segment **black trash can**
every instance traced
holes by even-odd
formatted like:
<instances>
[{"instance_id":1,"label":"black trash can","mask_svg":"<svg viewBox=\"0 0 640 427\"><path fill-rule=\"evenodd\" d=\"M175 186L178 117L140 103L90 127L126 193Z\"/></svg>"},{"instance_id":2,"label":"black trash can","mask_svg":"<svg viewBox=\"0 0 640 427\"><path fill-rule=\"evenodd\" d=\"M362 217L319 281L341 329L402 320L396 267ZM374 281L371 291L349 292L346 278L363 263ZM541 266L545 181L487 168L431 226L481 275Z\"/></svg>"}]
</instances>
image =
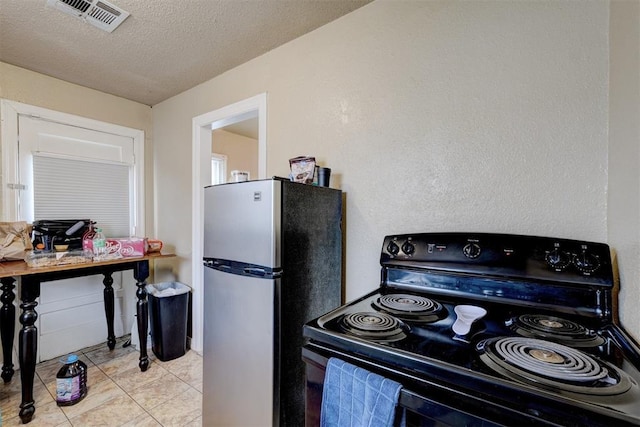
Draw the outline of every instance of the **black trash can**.
<instances>
[{"instance_id":1,"label":"black trash can","mask_svg":"<svg viewBox=\"0 0 640 427\"><path fill-rule=\"evenodd\" d=\"M150 284L146 286L148 297L152 351L160 361L168 361L183 356L186 352L188 305L190 288L186 285L178 282L164 282L155 284Z\"/></svg>"}]
</instances>

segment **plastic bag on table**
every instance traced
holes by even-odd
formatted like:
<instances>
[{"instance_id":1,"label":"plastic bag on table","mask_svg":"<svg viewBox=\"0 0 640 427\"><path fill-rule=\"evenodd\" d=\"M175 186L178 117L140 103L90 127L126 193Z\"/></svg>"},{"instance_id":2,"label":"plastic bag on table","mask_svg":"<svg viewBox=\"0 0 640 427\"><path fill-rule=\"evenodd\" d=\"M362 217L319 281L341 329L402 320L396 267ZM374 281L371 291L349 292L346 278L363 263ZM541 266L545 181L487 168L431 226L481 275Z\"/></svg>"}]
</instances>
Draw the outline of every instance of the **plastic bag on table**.
<instances>
[{"instance_id":1,"label":"plastic bag on table","mask_svg":"<svg viewBox=\"0 0 640 427\"><path fill-rule=\"evenodd\" d=\"M18 221L14 222L0 222L0 261L25 260L28 251L32 250L33 246L31 240L31 225L24 221Z\"/></svg>"}]
</instances>

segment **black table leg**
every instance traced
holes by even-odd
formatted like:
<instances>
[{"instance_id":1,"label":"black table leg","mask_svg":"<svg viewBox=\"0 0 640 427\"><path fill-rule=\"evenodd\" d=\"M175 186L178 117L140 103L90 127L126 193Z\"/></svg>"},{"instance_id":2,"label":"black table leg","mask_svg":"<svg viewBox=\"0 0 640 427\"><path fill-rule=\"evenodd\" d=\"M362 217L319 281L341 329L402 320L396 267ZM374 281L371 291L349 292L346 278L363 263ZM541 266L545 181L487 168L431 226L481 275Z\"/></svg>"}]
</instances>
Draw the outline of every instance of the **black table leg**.
<instances>
[{"instance_id":1,"label":"black table leg","mask_svg":"<svg viewBox=\"0 0 640 427\"><path fill-rule=\"evenodd\" d=\"M12 358L12 352L14 339L15 323L15 307L13 303L15 296L13 291L15 280L12 276L0 279L2 291L0 298L2 305L0 309L0 334L3 350L3 363L1 376L5 383L10 382L14 373Z\"/></svg>"},{"instance_id":2,"label":"black table leg","mask_svg":"<svg viewBox=\"0 0 640 427\"><path fill-rule=\"evenodd\" d=\"M116 341L114 330L114 292L112 286L113 283L112 272L103 272L104 276L103 283L105 287L103 292L103 296L108 332L107 342L109 350L114 350Z\"/></svg>"},{"instance_id":3,"label":"black table leg","mask_svg":"<svg viewBox=\"0 0 640 427\"><path fill-rule=\"evenodd\" d=\"M37 349L37 329L34 325L38 316L35 310L37 304L36 300L39 296L40 292L40 281L33 277L25 276L22 279L21 290L21 305L22 313L19 320L23 326L19 333L19 352L20 370L22 393L22 400L19 415L24 424L30 422L35 412L35 404L33 394L33 385L35 372Z\"/></svg>"},{"instance_id":4,"label":"black table leg","mask_svg":"<svg viewBox=\"0 0 640 427\"><path fill-rule=\"evenodd\" d=\"M140 351L139 366L142 372L147 370L149 365L149 361L147 353L148 315L148 308L147 293L145 289L147 279L149 275L149 264L147 260L137 262L134 271L134 277L137 282L136 284L137 288L136 295L138 299L137 304L137 322L139 339Z\"/></svg>"}]
</instances>

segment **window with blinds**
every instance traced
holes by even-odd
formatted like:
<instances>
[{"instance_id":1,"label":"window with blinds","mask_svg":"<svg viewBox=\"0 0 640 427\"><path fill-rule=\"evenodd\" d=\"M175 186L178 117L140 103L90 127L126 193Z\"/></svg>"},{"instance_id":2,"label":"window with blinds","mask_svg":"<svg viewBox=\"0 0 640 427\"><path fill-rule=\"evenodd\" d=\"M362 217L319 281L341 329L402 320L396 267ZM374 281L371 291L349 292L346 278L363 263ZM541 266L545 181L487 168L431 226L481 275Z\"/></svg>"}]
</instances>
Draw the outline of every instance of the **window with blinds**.
<instances>
[{"instance_id":1,"label":"window with blinds","mask_svg":"<svg viewBox=\"0 0 640 427\"><path fill-rule=\"evenodd\" d=\"M131 167L127 165L39 155L34 154L33 158L34 216L35 220L50 219L72 219L89 218L97 223L107 236L119 237L130 236L132 220Z\"/></svg>"}]
</instances>

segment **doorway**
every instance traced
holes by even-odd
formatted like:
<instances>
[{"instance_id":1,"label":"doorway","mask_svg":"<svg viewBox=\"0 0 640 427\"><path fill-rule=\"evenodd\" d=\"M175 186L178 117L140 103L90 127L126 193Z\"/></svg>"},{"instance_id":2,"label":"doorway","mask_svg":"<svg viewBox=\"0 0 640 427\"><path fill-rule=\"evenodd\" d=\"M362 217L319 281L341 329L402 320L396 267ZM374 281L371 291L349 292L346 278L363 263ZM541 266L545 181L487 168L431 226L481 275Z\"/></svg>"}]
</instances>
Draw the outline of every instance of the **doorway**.
<instances>
[{"instance_id":1,"label":"doorway","mask_svg":"<svg viewBox=\"0 0 640 427\"><path fill-rule=\"evenodd\" d=\"M266 179L266 134L267 94L263 93L255 96L193 118L192 123L192 258L193 318L193 335L191 343L191 349L201 352L203 348L203 269L202 265L203 249L203 233L204 211L203 207L204 187L211 183L212 131L257 118L258 162L258 179Z\"/></svg>"},{"instance_id":2,"label":"doorway","mask_svg":"<svg viewBox=\"0 0 640 427\"><path fill-rule=\"evenodd\" d=\"M216 129L216 124L213 125L212 140L212 168L214 168L212 177L218 177L218 180L212 181L212 184L232 182L234 172L244 175L246 173L247 179L256 179L258 176L258 122L257 111L255 111L255 117L248 118L236 123L222 127ZM222 176L222 170L220 169L224 169L224 176ZM222 168L220 167L223 162Z\"/></svg>"}]
</instances>

